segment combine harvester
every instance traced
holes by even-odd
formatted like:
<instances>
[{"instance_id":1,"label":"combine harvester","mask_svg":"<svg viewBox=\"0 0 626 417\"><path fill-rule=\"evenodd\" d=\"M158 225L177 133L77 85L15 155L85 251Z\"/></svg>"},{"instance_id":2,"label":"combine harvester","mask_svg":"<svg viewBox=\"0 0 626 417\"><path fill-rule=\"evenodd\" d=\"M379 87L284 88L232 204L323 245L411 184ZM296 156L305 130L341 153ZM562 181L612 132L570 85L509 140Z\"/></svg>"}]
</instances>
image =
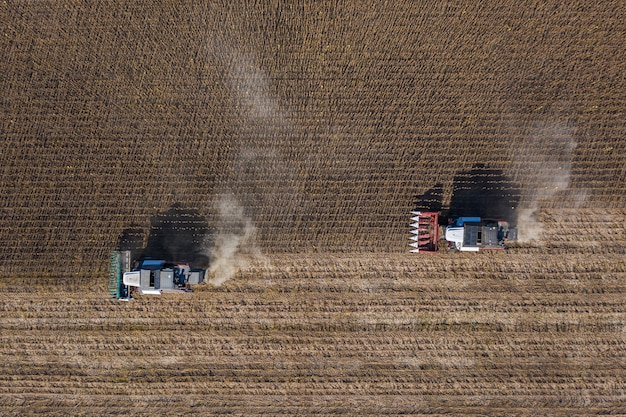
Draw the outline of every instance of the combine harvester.
<instances>
[{"instance_id":1,"label":"combine harvester","mask_svg":"<svg viewBox=\"0 0 626 417\"><path fill-rule=\"evenodd\" d=\"M134 293L143 294L186 293L192 293L191 285L196 285L203 282L206 270L202 269L192 269L188 263L167 262L163 260L154 260L148 259L139 261L131 271L131 251L113 251L111 255L109 289L112 298L120 300L131 300Z\"/></svg>"},{"instance_id":2,"label":"combine harvester","mask_svg":"<svg viewBox=\"0 0 626 417\"><path fill-rule=\"evenodd\" d=\"M443 235L448 249L462 251L499 250L505 249L507 241L517 241L517 228L510 226L508 222L504 220L485 219L478 217L458 217L450 219L448 226L444 228L439 225L439 213L433 212L412 211L410 252L416 253L423 252L436 252L439 248L440 226L443 230Z\"/></svg>"}]
</instances>

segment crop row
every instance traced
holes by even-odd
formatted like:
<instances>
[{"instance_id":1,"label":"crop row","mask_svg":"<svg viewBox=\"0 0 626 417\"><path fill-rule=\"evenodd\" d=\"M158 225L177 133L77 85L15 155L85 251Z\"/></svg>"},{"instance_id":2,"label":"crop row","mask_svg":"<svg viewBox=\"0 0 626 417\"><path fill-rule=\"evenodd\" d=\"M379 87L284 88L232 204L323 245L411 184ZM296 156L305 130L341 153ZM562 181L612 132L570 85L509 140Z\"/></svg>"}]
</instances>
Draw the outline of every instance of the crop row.
<instances>
[{"instance_id":1,"label":"crop row","mask_svg":"<svg viewBox=\"0 0 626 417\"><path fill-rule=\"evenodd\" d=\"M336 413L369 415L393 412L408 414L448 410L470 415L486 410L517 411L558 409L571 416L581 409L607 413L624 408L624 291L625 263L609 254L592 256L498 253L488 254L453 254L373 256L345 255L274 256L250 258L247 266L219 288L203 284L191 295L142 296L127 303L107 300L106 279L46 277L24 290L22 279L3 280L0 308L0 412L60 414L71 408L99 413L106 404L116 404L105 413L153 414L164 408L181 415L194 412L229 413L307 413L308 408Z\"/></svg>"},{"instance_id":2,"label":"crop row","mask_svg":"<svg viewBox=\"0 0 626 417\"><path fill-rule=\"evenodd\" d=\"M416 8L402 0L378 8L344 5L340 10L328 4L248 8L234 4L205 6L177 5L153 15L151 5L98 7L68 3L65 15L50 9L49 4L7 5L2 87L6 97L2 114L3 165L0 169L0 267L3 273L104 270L108 253L120 232L134 223L148 228L150 217L179 201L213 220L216 214L212 202L223 191L233 191L258 228L259 243L269 251L405 251L406 216L418 194L441 182L449 199L454 175L481 163L501 170L522 188L523 197L542 195L541 207L623 208L625 153L620 109L623 93L623 11L619 2L577 3L567 10L536 6L462 4ZM596 240L594 226L565 235L564 250L585 250L587 242ZM599 241L610 243L615 236L605 235Z\"/></svg>"},{"instance_id":3,"label":"crop row","mask_svg":"<svg viewBox=\"0 0 626 417\"><path fill-rule=\"evenodd\" d=\"M160 407L166 407L168 395L192 402L202 399L231 396L244 400L247 395L265 398L276 395L296 396L306 401L311 396L344 397L363 396L387 396L456 397L452 404L462 401L472 403L480 395L489 397L494 404L510 403L514 407L527 407L531 404L562 407L557 400L568 402L572 406L619 406L624 391L623 372L615 360L624 349L623 341L598 339L596 334L589 334L583 339L565 341L549 337L525 343L523 333L496 345L485 343L478 332L468 338L466 332L445 334L441 337L415 337L412 332L387 334L363 334L350 343L341 334L327 333L317 338L306 337L296 342L298 336L287 337L280 332L266 338L217 336L209 334L192 343L183 331L159 343L158 331L144 340L141 336L117 335L128 340L126 350L119 350L86 344L77 351L60 346L42 352L21 345L22 354L9 356L3 365L1 397L8 408L12 399L20 398L22 405L33 406L35 399L57 397L62 402L47 404L55 409L64 409L63 402L104 401L128 396L139 391L157 394L163 397ZM81 337L74 344L80 347Z\"/></svg>"}]
</instances>

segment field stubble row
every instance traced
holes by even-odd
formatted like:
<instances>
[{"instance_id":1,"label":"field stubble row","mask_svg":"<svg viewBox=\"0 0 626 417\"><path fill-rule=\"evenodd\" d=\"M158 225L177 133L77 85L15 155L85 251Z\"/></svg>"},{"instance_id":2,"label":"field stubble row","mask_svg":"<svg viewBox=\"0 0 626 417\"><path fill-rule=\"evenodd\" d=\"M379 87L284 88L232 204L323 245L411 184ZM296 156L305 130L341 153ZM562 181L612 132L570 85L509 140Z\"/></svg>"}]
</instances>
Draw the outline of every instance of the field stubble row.
<instances>
[{"instance_id":1,"label":"field stubble row","mask_svg":"<svg viewBox=\"0 0 626 417\"><path fill-rule=\"evenodd\" d=\"M74 406L96 410L115 399L117 409L142 414L160 407L171 407L180 414L201 410L256 414L269 411L296 413L307 408L358 414L436 412L441 409L472 413L505 407L522 412L538 407L568 412L583 409L608 412L625 411L625 286L626 264L608 255L595 257L500 253L480 255L386 256L339 255L299 257L279 256L249 260L249 265L219 288L201 284L192 296L141 297L127 304L108 300L105 286L93 277L69 290L60 276L56 285L37 285L25 293L16 288L18 281L4 281L0 294L1 357L0 410L60 412ZM345 403L355 403L352 410L345 409Z\"/></svg>"}]
</instances>

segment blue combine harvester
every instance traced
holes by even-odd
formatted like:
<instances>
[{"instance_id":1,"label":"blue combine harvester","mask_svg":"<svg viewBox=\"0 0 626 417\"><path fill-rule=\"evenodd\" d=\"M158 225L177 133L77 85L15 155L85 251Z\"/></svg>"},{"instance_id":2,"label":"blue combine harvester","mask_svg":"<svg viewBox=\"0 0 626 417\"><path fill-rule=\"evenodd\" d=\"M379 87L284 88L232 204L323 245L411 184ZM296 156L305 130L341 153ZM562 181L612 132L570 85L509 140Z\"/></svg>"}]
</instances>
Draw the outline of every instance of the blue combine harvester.
<instances>
[{"instance_id":1,"label":"blue combine harvester","mask_svg":"<svg viewBox=\"0 0 626 417\"><path fill-rule=\"evenodd\" d=\"M136 262L133 268L130 267L130 251L114 251L111 256L111 266L109 290L112 298L123 300L131 300L134 293L145 294L184 293L193 292L190 286L199 284L204 281L205 269L193 268L187 263L169 262L162 260L147 259Z\"/></svg>"}]
</instances>

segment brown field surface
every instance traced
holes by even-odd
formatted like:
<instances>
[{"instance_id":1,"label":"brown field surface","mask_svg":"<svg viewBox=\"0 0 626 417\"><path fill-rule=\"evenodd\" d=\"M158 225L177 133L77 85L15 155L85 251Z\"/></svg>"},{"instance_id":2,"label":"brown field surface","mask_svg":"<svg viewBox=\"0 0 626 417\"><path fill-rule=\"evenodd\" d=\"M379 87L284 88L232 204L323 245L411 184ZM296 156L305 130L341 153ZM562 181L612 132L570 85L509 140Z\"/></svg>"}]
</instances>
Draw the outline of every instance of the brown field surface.
<instances>
[{"instance_id":1,"label":"brown field surface","mask_svg":"<svg viewBox=\"0 0 626 417\"><path fill-rule=\"evenodd\" d=\"M3 280L0 292L0 414L5 415L327 415L398 415L441 414L554 415L625 414L626 406L626 261L612 256L551 255L531 250L478 254L434 254L430 256L329 255L303 258L284 255L253 259L237 276L220 287L201 284L193 295L142 296L131 302L108 301L103 279L71 280L65 286L55 279L34 280L26 288L20 280Z\"/></svg>"},{"instance_id":2,"label":"brown field surface","mask_svg":"<svg viewBox=\"0 0 626 417\"><path fill-rule=\"evenodd\" d=\"M538 2L534 1L434 2L423 4L398 0L387 2L244 2L121 2L9 1L0 3L0 92L0 158L0 273L7 275L28 271L47 273L106 272L108 254L122 230L136 224L147 231L151 217L177 203L196 210L211 222L219 222L217 205L223 195L232 195L256 228L256 241L266 252L405 251L407 216L419 195L441 183L443 203L450 201L455 175L481 164L487 169L501 171L518 189L520 208L624 209L626 188L626 122L624 100L626 93L626 8L622 1Z\"/></svg>"},{"instance_id":3,"label":"brown field surface","mask_svg":"<svg viewBox=\"0 0 626 417\"><path fill-rule=\"evenodd\" d=\"M443 414L546 415L626 414L626 4L622 1L341 1L120 1L0 0L0 415L317 415ZM204 283L190 296L140 297L129 304L108 299L109 252L133 235L144 245L178 255L233 268L233 275L219 287ZM524 241L506 251L482 254L408 254L409 212L419 206L504 211L519 225Z\"/></svg>"}]
</instances>

